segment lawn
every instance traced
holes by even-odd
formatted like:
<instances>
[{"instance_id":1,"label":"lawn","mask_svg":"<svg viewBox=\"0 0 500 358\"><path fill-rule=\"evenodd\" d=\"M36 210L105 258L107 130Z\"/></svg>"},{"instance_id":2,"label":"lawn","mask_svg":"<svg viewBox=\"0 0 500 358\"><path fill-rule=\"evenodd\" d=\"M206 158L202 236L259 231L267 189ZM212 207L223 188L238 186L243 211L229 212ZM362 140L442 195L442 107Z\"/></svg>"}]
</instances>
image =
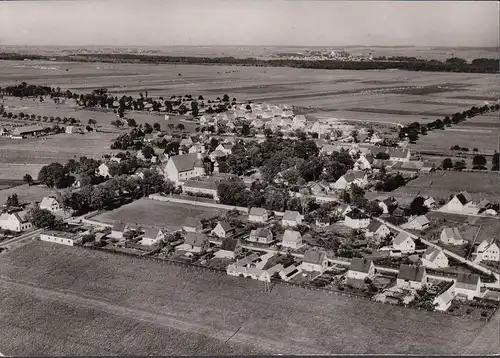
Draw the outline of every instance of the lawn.
<instances>
[{"instance_id":1,"label":"lawn","mask_svg":"<svg viewBox=\"0 0 500 358\"><path fill-rule=\"evenodd\" d=\"M222 349L217 342L204 346L194 344L190 337L188 347L182 347L177 343L184 339L179 330L194 330L210 337L224 337L221 332L239 331L230 341L234 343L248 343L268 353L299 354L442 354L458 354L470 344L484 323L477 321L387 305L330 294L275 284L271 293L264 293L262 284L254 280L231 277L227 275L91 250L34 241L23 247L0 255L0 267L3 277L18 282L15 286L29 287L28 291L36 292L32 287L44 287L36 296L11 289L2 296L2 337L14 338L19 335L30 344L20 344L19 338L7 339L2 348L4 354L68 354L81 353L87 344L94 347L87 352L110 352L107 354L163 354L167 343L176 354L217 354L217 349ZM174 331L155 329L166 317L176 317L178 330ZM253 354L249 346L232 352ZM49 295L61 298L57 300L48 299ZM1 279L2 286L11 287ZM150 322L146 327L142 321Z\"/></svg>"},{"instance_id":2,"label":"lawn","mask_svg":"<svg viewBox=\"0 0 500 358\"><path fill-rule=\"evenodd\" d=\"M199 219L212 217L226 211L225 210L184 204L173 203L147 199L140 199L112 211L108 211L100 214L91 219L107 223L113 223L114 221L119 220L136 225L151 226L167 228L170 230L176 230L180 228L186 218L190 217Z\"/></svg>"},{"instance_id":3,"label":"lawn","mask_svg":"<svg viewBox=\"0 0 500 358\"><path fill-rule=\"evenodd\" d=\"M23 184L23 185L1 190L0 191L0 203L5 203L8 197L13 194L17 194L20 202L23 203L29 203L33 201L42 201L43 197L51 195L55 195L55 190L51 190L44 186L40 186L36 185L30 186L27 184Z\"/></svg>"}]
</instances>

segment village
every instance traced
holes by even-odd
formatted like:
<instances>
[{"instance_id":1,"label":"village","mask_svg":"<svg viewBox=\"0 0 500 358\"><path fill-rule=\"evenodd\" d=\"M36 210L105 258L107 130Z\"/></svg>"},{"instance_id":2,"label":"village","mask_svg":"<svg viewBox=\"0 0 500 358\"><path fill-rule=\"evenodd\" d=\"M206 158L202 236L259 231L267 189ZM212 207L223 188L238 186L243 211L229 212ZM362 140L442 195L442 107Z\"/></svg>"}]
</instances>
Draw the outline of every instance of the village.
<instances>
[{"instance_id":1,"label":"village","mask_svg":"<svg viewBox=\"0 0 500 358\"><path fill-rule=\"evenodd\" d=\"M116 150L98 160L88 158L43 168L38 178L23 178L32 185L60 188L57 195L46 196L38 203L22 203L10 196L0 217L0 226L8 244L27 237L36 237L42 241L149 258L223 271L228 275L262 281L264 290L272 290L272 285L283 283L362 296L380 302L465 315L475 314L479 319L491 317L500 299L499 202L476 201L465 191L451 193L448 197L414 196L402 197L391 193L416 178L445 170L439 163L423 159L407 147L410 139L399 135L398 129L360 125L339 119L311 120L292 106L230 101L228 95L206 102L202 96L174 97L163 107L145 94L137 100L130 98L115 99L108 109L117 112L116 127L124 127L110 148ZM129 116L138 111L151 111L155 109L167 112L159 125L132 125ZM51 134L38 124L3 132L15 139ZM155 225L141 223L141 215L132 210L138 203L159 220ZM122 207L133 211L123 219L99 220L103 213L117 211ZM189 216L186 206L217 209L216 213L203 216ZM59 131L80 135L93 130L93 122L85 126L69 126ZM187 126L179 124L177 133L161 131L161 127L175 128L169 121L182 115ZM177 206L182 215L174 225L161 225ZM453 220L456 215L471 219L461 223ZM193 123L197 129L189 133L185 128ZM163 213L156 205L169 204Z\"/></svg>"}]
</instances>

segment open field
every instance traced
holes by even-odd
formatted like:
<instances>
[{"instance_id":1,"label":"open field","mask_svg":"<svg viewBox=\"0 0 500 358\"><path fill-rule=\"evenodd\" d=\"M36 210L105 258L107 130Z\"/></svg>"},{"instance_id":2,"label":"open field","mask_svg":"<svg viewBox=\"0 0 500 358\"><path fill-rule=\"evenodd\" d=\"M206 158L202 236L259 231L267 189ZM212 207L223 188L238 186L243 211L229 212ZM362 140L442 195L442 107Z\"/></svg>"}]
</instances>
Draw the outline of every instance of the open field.
<instances>
[{"instance_id":1,"label":"open field","mask_svg":"<svg viewBox=\"0 0 500 358\"><path fill-rule=\"evenodd\" d=\"M500 177L497 173L491 172L485 173L473 172L439 171L434 173L419 176L419 178L411 181L404 187L399 188L394 191L395 194L409 193L414 196L419 195L423 196L426 195L436 198L441 198L448 200L451 195L459 193L461 191L468 191L476 202L485 199L495 202L500 199Z\"/></svg>"},{"instance_id":2,"label":"open field","mask_svg":"<svg viewBox=\"0 0 500 358\"><path fill-rule=\"evenodd\" d=\"M168 228L170 230L176 230L182 227L185 219L189 217L199 219L211 217L225 211L221 209L174 203L145 199L141 199L114 210L102 213L91 219L112 224L115 220L120 220L131 224L149 226Z\"/></svg>"},{"instance_id":3,"label":"open field","mask_svg":"<svg viewBox=\"0 0 500 358\"><path fill-rule=\"evenodd\" d=\"M43 197L51 195L55 195L56 191L40 185L40 186L36 185L30 186L27 184L22 185L6 189L0 190L0 203L5 203L8 197L9 196L15 193L17 194L20 202L23 203L29 203L33 201L41 201Z\"/></svg>"},{"instance_id":4,"label":"open field","mask_svg":"<svg viewBox=\"0 0 500 358\"><path fill-rule=\"evenodd\" d=\"M483 322L380 304L365 300L357 300L315 291L277 285L266 295L260 283L205 271L200 271L156 262L34 241L21 248L0 255L1 286L8 289L9 294L2 297L2 337L13 337L20 332L30 344L20 344L18 339L6 339L0 348L3 354L35 354L69 354L82 351L87 346L91 346L93 351L128 354L167 354L166 345L171 344L176 354L215 354L219 351L252 354L252 348L241 343L261 348L261 352L291 354L367 353L418 354L458 354L472 342L483 326ZM206 338L187 338L187 348L180 345L183 331L202 333ZM498 352L498 342L493 340L483 348L490 353ZM234 346L229 348L222 342L234 334L230 341ZM20 316L16 314L22 302L23 312ZM51 338L44 344L42 339L46 336ZM176 329L160 329L170 325ZM82 332L76 335L76 327ZM145 329L143 322L149 323Z\"/></svg>"}]
</instances>

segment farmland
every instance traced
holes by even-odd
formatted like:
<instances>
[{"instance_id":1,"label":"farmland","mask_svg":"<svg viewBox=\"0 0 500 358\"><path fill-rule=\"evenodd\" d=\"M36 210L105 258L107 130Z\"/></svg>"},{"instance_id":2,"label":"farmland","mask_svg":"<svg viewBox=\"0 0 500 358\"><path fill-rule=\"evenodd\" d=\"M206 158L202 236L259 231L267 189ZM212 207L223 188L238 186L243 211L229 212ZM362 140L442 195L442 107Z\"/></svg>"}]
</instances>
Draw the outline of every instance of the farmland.
<instances>
[{"instance_id":1,"label":"farmland","mask_svg":"<svg viewBox=\"0 0 500 358\"><path fill-rule=\"evenodd\" d=\"M40 186L36 185L30 186L27 184L17 186L0 190L0 202L4 203L11 194L17 194L20 202L23 203L30 203L33 201L41 201L44 196L53 195L55 194L55 190L51 190L44 186Z\"/></svg>"},{"instance_id":2,"label":"farmland","mask_svg":"<svg viewBox=\"0 0 500 358\"><path fill-rule=\"evenodd\" d=\"M35 241L19 249L0 255L1 285L8 294L3 295L1 315L4 323L1 333L4 338L1 349L3 354L40 354L47 355L95 352L110 354L134 354L145 352L187 354L241 354L278 353L291 354L368 353L458 354L470 344L485 322L408 309L340 296L277 285L266 295L257 281L240 279L205 271L201 273L192 269L76 248L65 247ZM498 346L485 346L485 352L498 352ZM29 344L20 344L17 337L20 333ZM187 331L197 333L187 339L183 333ZM223 342L239 329L227 345ZM23 312L18 312L22 304Z\"/></svg>"},{"instance_id":3,"label":"farmland","mask_svg":"<svg viewBox=\"0 0 500 358\"><path fill-rule=\"evenodd\" d=\"M189 217L198 219L207 218L223 212L223 210L184 204L173 203L146 199L141 199L111 211L105 212L93 217L93 220L99 221L105 223L111 224L116 220L120 220L132 224L139 225L160 227L167 228L171 230L177 230L181 227L185 219Z\"/></svg>"}]
</instances>

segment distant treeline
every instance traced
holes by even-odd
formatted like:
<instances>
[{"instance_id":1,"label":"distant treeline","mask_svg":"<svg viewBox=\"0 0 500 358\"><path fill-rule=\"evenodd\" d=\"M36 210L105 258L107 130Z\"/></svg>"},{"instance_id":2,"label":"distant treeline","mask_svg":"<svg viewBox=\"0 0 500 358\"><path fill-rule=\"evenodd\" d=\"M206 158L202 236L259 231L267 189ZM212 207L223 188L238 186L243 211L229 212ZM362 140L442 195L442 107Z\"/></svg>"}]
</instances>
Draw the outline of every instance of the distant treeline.
<instances>
[{"instance_id":1,"label":"distant treeline","mask_svg":"<svg viewBox=\"0 0 500 358\"><path fill-rule=\"evenodd\" d=\"M498 73L500 69L498 60L494 59L481 58L475 59L469 63L465 60L460 58L450 58L445 61L418 59L414 57L381 57L371 61L364 61L318 60L312 61L306 60L276 59L266 60L251 58L217 57L218 58L200 57L144 55L134 54L80 54L59 56L26 55L10 53L0 53L0 60L22 60L26 59L37 60L49 60L54 59L60 61L94 62L129 63L168 64L202 64L225 65L240 65L266 67L291 67L296 68L319 69L370 70L379 70L396 69L414 71L449 72L488 73Z\"/></svg>"}]
</instances>

